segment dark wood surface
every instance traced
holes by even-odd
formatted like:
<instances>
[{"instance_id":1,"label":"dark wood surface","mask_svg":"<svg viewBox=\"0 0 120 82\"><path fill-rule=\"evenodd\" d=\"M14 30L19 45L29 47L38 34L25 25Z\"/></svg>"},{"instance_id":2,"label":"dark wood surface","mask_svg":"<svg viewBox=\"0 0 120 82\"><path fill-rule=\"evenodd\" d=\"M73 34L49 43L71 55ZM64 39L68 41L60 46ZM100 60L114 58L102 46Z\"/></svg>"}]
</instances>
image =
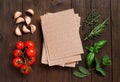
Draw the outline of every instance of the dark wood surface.
<instances>
[{"instance_id":1,"label":"dark wood surface","mask_svg":"<svg viewBox=\"0 0 120 82\"><path fill-rule=\"evenodd\" d=\"M119 63L120 57L120 8L120 0L0 0L0 82L120 82L120 61ZM105 69L107 73L107 77L102 77L97 74L93 71L92 70L90 76L86 77L82 79L76 78L71 74L73 68L64 68L56 66L57 67L49 67L40 63L41 59L42 47L43 39L42 30L41 28L39 16L42 15L47 12L55 12L67 9L71 9L69 8L74 8L75 12L79 14L82 18L82 22L84 20L89 11L93 9L101 13L102 15L102 19L109 17L110 19L109 25L106 28L102 34L102 36L92 41L83 42L84 46L93 44L95 42L99 40L104 39L108 40L108 44L101 51L98 55L100 59L102 55L106 54L110 56L112 60L112 66ZM28 40L32 40L36 43L37 57L37 61L33 67L32 66L33 70L31 74L27 76L23 76L18 70L13 67L11 63L13 56L13 51L15 47L15 43L20 40L24 41ZM34 35L28 34L25 35L21 37L16 37L14 33L15 28L16 26L13 19L13 14L18 10L22 11L25 15L25 10L29 8L33 8L35 12L35 16L33 16L32 21L37 27L37 31ZM84 30L80 29L80 33L83 39L84 36L87 29L87 28ZM85 64L84 58L86 54L86 51L85 54L81 57L83 57L83 61L78 64L85 66L84 62Z\"/></svg>"}]
</instances>

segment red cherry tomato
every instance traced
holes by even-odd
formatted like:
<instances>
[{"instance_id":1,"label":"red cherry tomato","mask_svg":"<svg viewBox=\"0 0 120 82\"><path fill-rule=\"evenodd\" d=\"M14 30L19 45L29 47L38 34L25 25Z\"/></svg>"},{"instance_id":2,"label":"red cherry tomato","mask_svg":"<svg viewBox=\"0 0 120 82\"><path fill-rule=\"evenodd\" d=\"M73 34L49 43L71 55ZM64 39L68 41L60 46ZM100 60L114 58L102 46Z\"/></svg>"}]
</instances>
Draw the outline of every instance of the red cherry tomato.
<instances>
[{"instance_id":1,"label":"red cherry tomato","mask_svg":"<svg viewBox=\"0 0 120 82\"><path fill-rule=\"evenodd\" d=\"M27 61L29 65L33 65L36 61L36 57L34 55L33 57L29 57L28 56Z\"/></svg>"},{"instance_id":2,"label":"red cherry tomato","mask_svg":"<svg viewBox=\"0 0 120 82\"><path fill-rule=\"evenodd\" d=\"M20 41L19 40L16 44L16 48L19 49L24 49L24 42Z\"/></svg>"},{"instance_id":3,"label":"red cherry tomato","mask_svg":"<svg viewBox=\"0 0 120 82\"><path fill-rule=\"evenodd\" d=\"M22 65L20 70L22 74L26 75L30 74L31 70L31 67L24 64L25 65Z\"/></svg>"},{"instance_id":4,"label":"red cherry tomato","mask_svg":"<svg viewBox=\"0 0 120 82\"><path fill-rule=\"evenodd\" d=\"M17 68L21 67L23 65L23 61L22 58L18 57L15 57L12 62L13 66Z\"/></svg>"},{"instance_id":5,"label":"red cherry tomato","mask_svg":"<svg viewBox=\"0 0 120 82\"><path fill-rule=\"evenodd\" d=\"M29 48L33 48L34 50L35 46L35 45L33 41L30 40L25 42L25 47Z\"/></svg>"},{"instance_id":6,"label":"red cherry tomato","mask_svg":"<svg viewBox=\"0 0 120 82\"><path fill-rule=\"evenodd\" d=\"M16 49L13 51L14 57L22 56L22 51L20 49Z\"/></svg>"},{"instance_id":7,"label":"red cherry tomato","mask_svg":"<svg viewBox=\"0 0 120 82\"><path fill-rule=\"evenodd\" d=\"M26 51L27 55L30 57L32 57L36 55L36 50L34 49L28 48Z\"/></svg>"}]
</instances>

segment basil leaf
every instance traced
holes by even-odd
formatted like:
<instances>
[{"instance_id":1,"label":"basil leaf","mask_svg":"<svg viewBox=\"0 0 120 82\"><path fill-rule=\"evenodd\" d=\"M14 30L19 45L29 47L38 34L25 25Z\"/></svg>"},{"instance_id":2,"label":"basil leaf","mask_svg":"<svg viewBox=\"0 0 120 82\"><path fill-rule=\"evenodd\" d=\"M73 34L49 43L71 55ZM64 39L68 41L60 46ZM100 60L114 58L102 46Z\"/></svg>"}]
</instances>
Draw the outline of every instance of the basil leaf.
<instances>
[{"instance_id":1,"label":"basil leaf","mask_svg":"<svg viewBox=\"0 0 120 82\"><path fill-rule=\"evenodd\" d=\"M98 45L102 48L107 42L106 40L102 40L98 42L97 45Z\"/></svg>"},{"instance_id":2,"label":"basil leaf","mask_svg":"<svg viewBox=\"0 0 120 82\"><path fill-rule=\"evenodd\" d=\"M88 70L85 68L81 66L79 66L79 71L84 74L86 75L90 74Z\"/></svg>"},{"instance_id":3,"label":"basil leaf","mask_svg":"<svg viewBox=\"0 0 120 82\"><path fill-rule=\"evenodd\" d=\"M95 54L92 52L91 52L87 55L86 59L86 63L89 68L93 62Z\"/></svg>"},{"instance_id":4,"label":"basil leaf","mask_svg":"<svg viewBox=\"0 0 120 82\"><path fill-rule=\"evenodd\" d=\"M73 74L75 77L82 78L86 76L88 76L82 73L77 71L73 71Z\"/></svg>"},{"instance_id":5,"label":"basil leaf","mask_svg":"<svg viewBox=\"0 0 120 82\"><path fill-rule=\"evenodd\" d=\"M96 53L100 52L99 51L99 48L95 47L94 48L93 52Z\"/></svg>"},{"instance_id":6,"label":"basil leaf","mask_svg":"<svg viewBox=\"0 0 120 82\"><path fill-rule=\"evenodd\" d=\"M99 51L107 42L106 40L102 40L94 44L94 51L93 49L94 53L98 53Z\"/></svg>"},{"instance_id":7,"label":"basil leaf","mask_svg":"<svg viewBox=\"0 0 120 82\"><path fill-rule=\"evenodd\" d=\"M106 40L102 40L94 44L94 47L95 53L99 53L98 52L98 50L102 48L107 42ZM96 51L97 51L97 52L96 52Z\"/></svg>"},{"instance_id":8,"label":"basil leaf","mask_svg":"<svg viewBox=\"0 0 120 82\"><path fill-rule=\"evenodd\" d=\"M104 66L108 66L112 65L111 61L108 55L106 55L102 57L102 63Z\"/></svg>"},{"instance_id":9,"label":"basil leaf","mask_svg":"<svg viewBox=\"0 0 120 82\"><path fill-rule=\"evenodd\" d=\"M100 67L100 65L98 60L95 56L96 69L96 71L100 73L102 76L106 76L106 73L104 69Z\"/></svg>"},{"instance_id":10,"label":"basil leaf","mask_svg":"<svg viewBox=\"0 0 120 82\"><path fill-rule=\"evenodd\" d=\"M97 70L96 71L100 73L102 76L106 76L106 73L104 69L100 67L95 69Z\"/></svg>"},{"instance_id":11,"label":"basil leaf","mask_svg":"<svg viewBox=\"0 0 120 82\"><path fill-rule=\"evenodd\" d=\"M87 46L86 49L91 52L93 52L94 48L91 46Z\"/></svg>"},{"instance_id":12,"label":"basil leaf","mask_svg":"<svg viewBox=\"0 0 120 82\"><path fill-rule=\"evenodd\" d=\"M99 68L100 66L98 59L98 58L95 57L96 68Z\"/></svg>"},{"instance_id":13,"label":"basil leaf","mask_svg":"<svg viewBox=\"0 0 120 82\"><path fill-rule=\"evenodd\" d=\"M100 52L98 51L108 42L106 40L102 40L96 43L92 46L87 46L86 49L91 52L96 53Z\"/></svg>"}]
</instances>

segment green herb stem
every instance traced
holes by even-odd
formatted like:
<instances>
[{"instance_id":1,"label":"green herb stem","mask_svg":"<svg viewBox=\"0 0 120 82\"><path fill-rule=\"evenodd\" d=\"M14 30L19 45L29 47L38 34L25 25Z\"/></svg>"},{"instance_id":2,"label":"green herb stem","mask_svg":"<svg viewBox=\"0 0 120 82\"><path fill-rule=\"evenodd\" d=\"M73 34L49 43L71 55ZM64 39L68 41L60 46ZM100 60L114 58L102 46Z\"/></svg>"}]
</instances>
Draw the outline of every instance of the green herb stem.
<instances>
[{"instance_id":1,"label":"green herb stem","mask_svg":"<svg viewBox=\"0 0 120 82\"><path fill-rule=\"evenodd\" d=\"M93 39L91 38L99 36L104 29L104 28L108 22L109 18L107 18L107 19L102 22L103 23L96 25L98 26L94 26L94 27L90 32L85 38L84 40Z\"/></svg>"}]
</instances>

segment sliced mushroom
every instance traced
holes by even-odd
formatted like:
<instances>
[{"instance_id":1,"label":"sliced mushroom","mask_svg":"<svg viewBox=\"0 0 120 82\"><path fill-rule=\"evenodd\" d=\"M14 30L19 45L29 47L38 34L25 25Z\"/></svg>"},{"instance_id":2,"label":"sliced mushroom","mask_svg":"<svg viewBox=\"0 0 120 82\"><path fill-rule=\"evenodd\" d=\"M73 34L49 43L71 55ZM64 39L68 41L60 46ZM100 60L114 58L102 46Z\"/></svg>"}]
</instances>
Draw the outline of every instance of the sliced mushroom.
<instances>
[{"instance_id":1,"label":"sliced mushroom","mask_svg":"<svg viewBox=\"0 0 120 82\"><path fill-rule=\"evenodd\" d=\"M16 23L20 23L25 21L24 18L20 17L18 17L16 21Z\"/></svg>"},{"instance_id":2,"label":"sliced mushroom","mask_svg":"<svg viewBox=\"0 0 120 82\"><path fill-rule=\"evenodd\" d=\"M32 15L34 15L34 13L33 9L29 9L27 10L26 11L26 12Z\"/></svg>"},{"instance_id":3,"label":"sliced mushroom","mask_svg":"<svg viewBox=\"0 0 120 82\"><path fill-rule=\"evenodd\" d=\"M18 36L22 36L22 32L21 32L19 27L17 26L15 30L15 34Z\"/></svg>"},{"instance_id":4,"label":"sliced mushroom","mask_svg":"<svg viewBox=\"0 0 120 82\"><path fill-rule=\"evenodd\" d=\"M32 24L30 24L31 31L32 35L36 30L36 26Z\"/></svg>"},{"instance_id":5,"label":"sliced mushroom","mask_svg":"<svg viewBox=\"0 0 120 82\"><path fill-rule=\"evenodd\" d=\"M16 13L15 11L14 18L15 19L21 16L22 14L22 12L18 11Z\"/></svg>"},{"instance_id":6,"label":"sliced mushroom","mask_svg":"<svg viewBox=\"0 0 120 82\"><path fill-rule=\"evenodd\" d=\"M25 33L29 33L31 31L24 25L23 24L22 31Z\"/></svg>"},{"instance_id":7,"label":"sliced mushroom","mask_svg":"<svg viewBox=\"0 0 120 82\"><path fill-rule=\"evenodd\" d=\"M31 22L31 18L29 16L25 16L25 20L27 25L29 25Z\"/></svg>"}]
</instances>

